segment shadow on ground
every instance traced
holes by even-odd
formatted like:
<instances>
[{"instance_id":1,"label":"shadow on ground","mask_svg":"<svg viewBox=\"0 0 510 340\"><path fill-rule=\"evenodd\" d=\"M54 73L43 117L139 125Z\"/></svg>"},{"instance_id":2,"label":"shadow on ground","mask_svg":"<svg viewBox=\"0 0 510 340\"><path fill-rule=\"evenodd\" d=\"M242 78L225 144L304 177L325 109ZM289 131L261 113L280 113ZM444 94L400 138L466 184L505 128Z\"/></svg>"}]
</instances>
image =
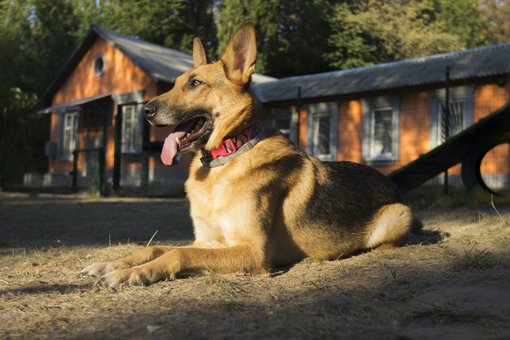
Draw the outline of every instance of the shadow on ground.
<instances>
[{"instance_id":1,"label":"shadow on ground","mask_svg":"<svg viewBox=\"0 0 510 340\"><path fill-rule=\"evenodd\" d=\"M165 241L180 242L192 239L193 235L191 221L188 214L189 206L185 199L151 200L110 200L61 198L28 198L5 197L0 200L0 248L33 247L50 247L88 245L105 245L123 243L146 243L157 230L154 241Z\"/></svg>"},{"instance_id":2,"label":"shadow on ground","mask_svg":"<svg viewBox=\"0 0 510 340\"><path fill-rule=\"evenodd\" d=\"M109 307L115 314L97 314L83 324L93 328L77 327L72 334L64 332L60 334L89 338L117 337L192 338L288 338L430 338L437 337L446 338L501 337L510 336L510 286L493 282L500 275L496 266L471 273L467 283L465 273L453 270L448 263L434 268L425 268L418 262L408 262L405 268L394 268L398 274L394 275L387 269L393 262L388 260L380 266L357 267L355 274L345 270L341 261L325 273L321 271L307 269L310 277L301 276L305 265L301 264L285 275L275 278L242 280L237 277L210 276L160 283L150 287L128 288L112 295L119 304ZM323 270L329 269L322 263Z\"/></svg>"}]
</instances>

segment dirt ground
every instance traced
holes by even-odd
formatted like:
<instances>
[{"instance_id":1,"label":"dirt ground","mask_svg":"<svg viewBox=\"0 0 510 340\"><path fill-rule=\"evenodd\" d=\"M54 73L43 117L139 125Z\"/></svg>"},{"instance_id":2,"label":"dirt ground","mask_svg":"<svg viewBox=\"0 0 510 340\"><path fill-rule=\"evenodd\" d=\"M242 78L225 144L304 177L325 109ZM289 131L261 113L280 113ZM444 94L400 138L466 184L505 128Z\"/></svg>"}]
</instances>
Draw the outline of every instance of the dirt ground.
<instances>
[{"instance_id":1,"label":"dirt ground","mask_svg":"<svg viewBox=\"0 0 510 340\"><path fill-rule=\"evenodd\" d=\"M267 277L211 274L158 283L148 287L127 287L113 291L95 283L93 278L80 276L78 271L92 262L115 259L144 246L153 237L152 243L179 244L192 240L191 223L187 213L188 205L185 199L102 199L90 197L0 193L0 338L88 338L201 338L205 339L246 338L336 338L431 339L510 338L510 222L510 206L500 206L495 209L488 202L476 204L461 200L424 199L417 195L410 202L425 226L421 235L413 236L409 245L392 251L366 253L337 261L319 262L306 259L295 266L278 271Z\"/></svg>"}]
</instances>

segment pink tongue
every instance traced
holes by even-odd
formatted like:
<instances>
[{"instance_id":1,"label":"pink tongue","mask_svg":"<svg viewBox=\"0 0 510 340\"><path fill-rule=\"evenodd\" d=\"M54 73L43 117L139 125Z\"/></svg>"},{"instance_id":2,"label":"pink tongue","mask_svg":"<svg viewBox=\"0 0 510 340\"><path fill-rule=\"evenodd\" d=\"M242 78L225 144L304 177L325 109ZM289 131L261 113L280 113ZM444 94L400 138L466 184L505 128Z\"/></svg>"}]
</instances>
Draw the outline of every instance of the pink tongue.
<instances>
[{"instance_id":1,"label":"pink tongue","mask_svg":"<svg viewBox=\"0 0 510 340\"><path fill-rule=\"evenodd\" d=\"M175 156L179 151L179 147L177 143L176 138L182 139L195 122L195 120L192 120L184 124L180 125L165 139L161 155L161 160L164 164L168 166L172 165L173 160Z\"/></svg>"}]
</instances>

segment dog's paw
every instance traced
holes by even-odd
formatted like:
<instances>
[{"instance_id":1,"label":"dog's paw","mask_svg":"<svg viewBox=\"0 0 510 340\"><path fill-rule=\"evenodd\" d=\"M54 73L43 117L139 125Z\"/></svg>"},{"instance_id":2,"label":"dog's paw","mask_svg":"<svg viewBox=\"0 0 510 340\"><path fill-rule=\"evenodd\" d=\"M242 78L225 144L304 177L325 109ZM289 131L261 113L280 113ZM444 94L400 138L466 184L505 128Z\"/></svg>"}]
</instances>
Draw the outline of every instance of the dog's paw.
<instances>
[{"instance_id":1,"label":"dog's paw","mask_svg":"<svg viewBox=\"0 0 510 340\"><path fill-rule=\"evenodd\" d=\"M109 262L97 262L99 263L94 263L84 268L80 273L83 275L93 276L98 277L104 274L104 269L108 266Z\"/></svg>"},{"instance_id":2,"label":"dog's paw","mask_svg":"<svg viewBox=\"0 0 510 340\"><path fill-rule=\"evenodd\" d=\"M115 288L121 285L128 285L132 286L139 285L148 285L152 282L137 269L119 269L108 273L102 276L101 279L105 284L113 288Z\"/></svg>"},{"instance_id":3,"label":"dog's paw","mask_svg":"<svg viewBox=\"0 0 510 340\"><path fill-rule=\"evenodd\" d=\"M146 269L142 267L134 267L136 268L123 269L115 270L106 274L101 277L102 282L111 287L115 288L122 285L137 286L142 285L146 286L161 280L164 278L162 275L153 275L154 272Z\"/></svg>"},{"instance_id":4,"label":"dog's paw","mask_svg":"<svg viewBox=\"0 0 510 340\"><path fill-rule=\"evenodd\" d=\"M116 270L122 269L126 269L131 267L129 264L121 260L116 260L118 261L113 261L109 263L108 264L104 269L102 275L106 274Z\"/></svg>"},{"instance_id":5,"label":"dog's paw","mask_svg":"<svg viewBox=\"0 0 510 340\"><path fill-rule=\"evenodd\" d=\"M86 275L92 276L99 277L116 270L129 268L130 266L126 262L119 260L115 261L109 262L103 262L95 263L84 268L81 272L81 274Z\"/></svg>"}]
</instances>

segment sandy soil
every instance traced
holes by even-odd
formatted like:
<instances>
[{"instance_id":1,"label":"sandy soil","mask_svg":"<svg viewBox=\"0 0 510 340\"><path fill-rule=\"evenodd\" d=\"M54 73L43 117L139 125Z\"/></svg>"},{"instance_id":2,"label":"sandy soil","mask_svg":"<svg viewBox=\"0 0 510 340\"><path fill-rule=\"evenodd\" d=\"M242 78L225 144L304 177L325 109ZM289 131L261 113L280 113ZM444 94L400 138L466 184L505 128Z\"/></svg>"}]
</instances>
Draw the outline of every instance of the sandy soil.
<instances>
[{"instance_id":1,"label":"sandy soil","mask_svg":"<svg viewBox=\"0 0 510 340\"><path fill-rule=\"evenodd\" d=\"M318 262L307 259L290 268L285 268L265 278L242 275L206 275L158 283L148 287L129 287L112 291L79 274L80 269L93 262L119 258L145 245L155 233L152 243L179 244L192 239L191 223L187 214L188 206L184 199L105 199L49 195L0 194L0 338L188 338L218 339L233 338L368 338L431 339L510 338L510 223L510 207L496 207L501 216L487 203L478 204L429 201L414 197L413 206L425 225L422 235L413 236L409 245L392 251L367 253L338 261Z\"/></svg>"}]
</instances>

